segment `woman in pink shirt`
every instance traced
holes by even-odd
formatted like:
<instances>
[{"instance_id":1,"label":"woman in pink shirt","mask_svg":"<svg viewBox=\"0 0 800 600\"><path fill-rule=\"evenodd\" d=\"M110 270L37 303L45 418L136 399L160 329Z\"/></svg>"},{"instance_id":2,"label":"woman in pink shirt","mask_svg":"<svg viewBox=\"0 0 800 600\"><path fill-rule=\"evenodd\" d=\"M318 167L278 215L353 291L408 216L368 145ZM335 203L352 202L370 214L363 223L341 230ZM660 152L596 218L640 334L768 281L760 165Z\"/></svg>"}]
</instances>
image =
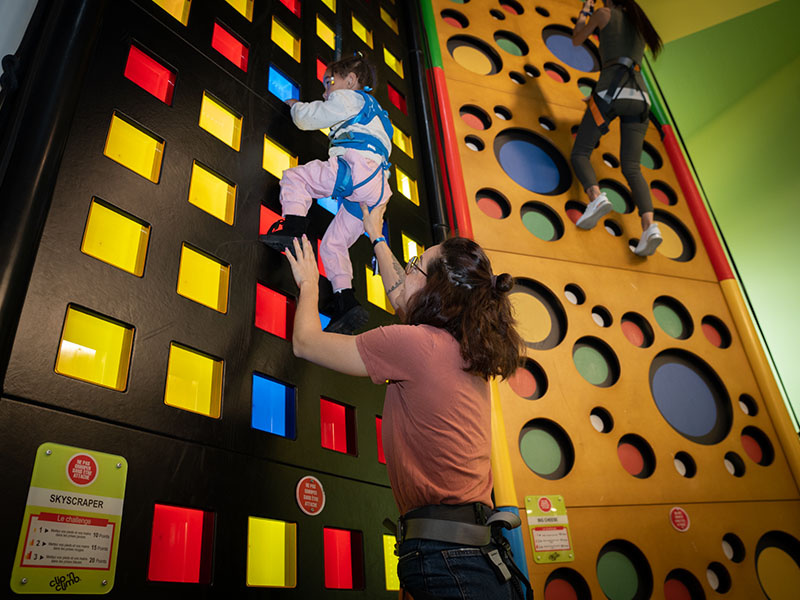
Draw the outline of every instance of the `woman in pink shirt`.
<instances>
[{"instance_id":1,"label":"woman in pink shirt","mask_svg":"<svg viewBox=\"0 0 800 600\"><path fill-rule=\"evenodd\" d=\"M512 600L523 597L522 586L528 584L515 567L497 526L503 513L492 513L490 449L490 377L509 377L519 365L524 347L516 330L508 294L514 283L510 274L493 275L489 258L474 241L456 237L430 248L401 267L381 234L385 204L364 215L364 227L372 242L388 297L405 324L381 327L354 337L322 331L318 315L318 271L312 248L307 238L292 241L297 258L286 252L300 292L294 325L293 349L296 356L346 374L370 377L375 384L388 382L383 417L383 443L392 490L400 512L398 543L398 573L402 587L417 600L474 598Z\"/></svg>"}]
</instances>

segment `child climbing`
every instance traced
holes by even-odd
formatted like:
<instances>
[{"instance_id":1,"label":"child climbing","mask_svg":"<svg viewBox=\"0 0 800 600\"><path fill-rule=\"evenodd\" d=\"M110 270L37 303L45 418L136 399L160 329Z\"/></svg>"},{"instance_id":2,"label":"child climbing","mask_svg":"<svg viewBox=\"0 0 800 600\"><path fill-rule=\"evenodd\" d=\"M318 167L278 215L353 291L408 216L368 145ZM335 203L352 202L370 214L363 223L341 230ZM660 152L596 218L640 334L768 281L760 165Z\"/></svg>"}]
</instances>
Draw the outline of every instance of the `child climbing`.
<instances>
[{"instance_id":1,"label":"child climbing","mask_svg":"<svg viewBox=\"0 0 800 600\"><path fill-rule=\"evenodd\" d=\"M292 98L286 101L290 106L293 121L300 130L316 130L330 127L329 160L316 160L284 171L280 183L280 198L283 218L275 223L260 240L271 248L280 251L293 248L293 239L305 235L309 219L307 215L313 199L331 197L338 202L339 208L322 239L319 252L327 276L333 287L334 297L331 321L324 331L351 334L368 322L368 313L356 299L352 287L353 271L348 250L364 232L361 203L370 210L389 201L391 192L388 182L389 158L393 128L386 112L369 93L374 85L374 70L361 54L330 63L323 77L325 88L322 101L302 102Z\"/></svg>"},{"instance_id":2,"label":"child climbing","mask_svg":"<svg viewBox=\"0 0 800 600\"><path fill-rule=\"evenodd\" d=\"M651 256L662 241L661 231L656 223L649 188L641 172L640 162L644 139L649 122L649 108L650 102L640 70L645 45L649 46L655 58L662 46L661 39L645 14L635 0L604 0L605 6L593 12L594 0L586 0L581 11L572 35L573 45L581 45L594 31L599 30L600 51L602 70L594 91L588 99L589 106L578 129L571 157L573 168L591 201L576 223L579 228L590 229L606 214L612 210L612 204L600 189L589 158L600 137L608 131L608 125L619 116L621 134L620 161L622 172L629 184L641 218L642 235L633 252L642 257Z\"/></svg>"}]
</instances>

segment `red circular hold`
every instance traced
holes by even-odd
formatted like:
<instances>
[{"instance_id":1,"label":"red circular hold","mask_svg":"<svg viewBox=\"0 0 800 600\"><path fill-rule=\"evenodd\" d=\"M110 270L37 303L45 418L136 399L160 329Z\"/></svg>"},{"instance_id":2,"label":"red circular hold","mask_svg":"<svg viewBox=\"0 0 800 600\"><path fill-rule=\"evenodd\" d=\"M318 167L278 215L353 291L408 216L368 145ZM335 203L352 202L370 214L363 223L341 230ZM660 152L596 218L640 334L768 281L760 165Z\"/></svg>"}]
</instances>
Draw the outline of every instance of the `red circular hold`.
<instances>
[{"instance_id":1,"label":"red circular hold","mask_svg":"<svg viewBox=\"0 0 800 600\"><path fill-rule=\"evenodd\" d=\"M757 440L749 435L745 434L740 435L743 448L749 457L756 463L760 464L763 459L763 449Z\"/></svg>"},{"instance_id":2,"label":"red circular hold","mask_svg":"<svg viewBox=\"0 0 800 600\"><path fill-rule=\"evenodd\" d=\"M523 367L519 367L509 379L509 384L514 392L518 395L524 398L530 398L536 393L537 385L534 375L527 369Z\"/></svg>"},{"instance_id":3,"label":"red circular hold","mask_svg":"<svg viewBox=\"0 0 800 600\"><path fill-rule=\"evenodd\" d=\"M546 586L544 593L545 600L578 600L578 596L574 587L567 581L563 579L552 579Z\"/></svg>"},{"instance_id":4,"label":"red circular hold","mask_svg":"<svg viewBox=\"0 0 800 600\"><path fill-rule=\"evenodd\" d=\"M315 516L320 514L324 508L326 499L324 489L320 481L316 478L312 476L304 476L298 483L296 489L296 500L300 509L306 514L310 516Z\"/></svg>"},{"instance_id":5,"label":"red circular hold","mask_svg":"<svg viewBox=\"0 0 800 600\"><path fill-rule=\"evenodd\" d=\"M462 120L468 125L473 128L479 130L485 130L486 128L485 123L477 116L468 112L461 113Z\"/></svg>"},{"instance_id":6,"label":"red circular hold","mask_svg":"<svg viewBox=\"0 0 800 600\"><path fill-rule=\"evenodd\" d=\"M624 469L633 476L639 475L643 471L645 466L643 457L638 448L631 444L627 443L620 443L617 449L619 459Z\"/></svg>"},{"instance_id":7,"label":"red circular hold","mask_svg":"<svg viewBox=\"0 0 800 600\"><path fill-rule=\"evenodd\" d=\"M657 187L652 187L651 190L653 196L659 201L667 205L672 205L669 196L663 191ZM669 580L672 581L677 581L675 580Z\"/></svg>"},{"instance_id":8,"label":"red circular hold","mask_svg":"<svg viewBox=\"0 0 800 600\"><path fill-rule=\"evenodd\" d=\"M445 22L454 27L459 29L463 28L463 24L455 18L451 16L446 16L442 18Z\"/></svg>"},{"instance_id":9,"label":"red circular hold","mask_svg":"<svg viewBox=\"0 0 800 600\"><path fill-rule=\"evenodd\" d=\"M635 323L624 319L621 323L622 330L626 338L634 345L641 348L644 344L645 338L644 333L640 327Z\"/></svg>"},{"instance_id":10,"label":"red circular hold","mask_svg":"<svg viewBox=\"0 0 800 600\"><path fill-rule=\"evenodd\" d=\"M664 588L664 596L665 600L692 600L692 596L691 593L684 583L677 579L672 578L665 581Z\"/></svg>"},{"instance_id":11,"label":"red circular hold","mask_svg":"<svg viewBox=\"0 0 800 600\"><path fill-rule=\"evenodd\" d=\"M502 219L504 215L503 209L498 202L493 199L486 196L482 196L478 198L477 203L480 209L489 217L497 219Z\"/></svg>"},{"instance_id":12,"label":"red circular hold","mask_svg":"<svg viewBox=\"0 0 800 600\"><path fill-rule=\"evenodd\" d=\"M722 337L720 333L716 328L711 325L707 323L703 323L701 327L703 332L705 336L713 345L717 347L722 347L723 343Z\"/></svg>"},{"instance_id":13,"label":"red circular hold","mask_svg":"<svg viewBox=\"0 0 800 600\"><path fill-rule=\"evenodd\" d=\"M567 209L567 212L566 210L567 215L573 223L577 223L577 219L578 221L582 215L582 214L579 210L575 209Z\"/></svg>"},{"instance_id":14,"label":"red circular hold","mask_svg":"<svg viewBox=\"0 0 800 600\"><path fill-rule=\"evenodd\" d=\"M98 465L94 458L90 455L81 453L75 455L68 461L66 469L69 480L74 484L81 487L87 486L94 482L98 473Z\"/></svg>"},{"instance_id":15,"label":"red circular hold","mask_svg":"<svg viewBox=\"0 0 800 600\"><path fill-rule=\"evenodd\" d=\"M564 83L564 79L561 74L556 71L555 70L546 68L545 70L548 76L549 76L554 80L560 83Z\"/></svg>"}]
</instances>

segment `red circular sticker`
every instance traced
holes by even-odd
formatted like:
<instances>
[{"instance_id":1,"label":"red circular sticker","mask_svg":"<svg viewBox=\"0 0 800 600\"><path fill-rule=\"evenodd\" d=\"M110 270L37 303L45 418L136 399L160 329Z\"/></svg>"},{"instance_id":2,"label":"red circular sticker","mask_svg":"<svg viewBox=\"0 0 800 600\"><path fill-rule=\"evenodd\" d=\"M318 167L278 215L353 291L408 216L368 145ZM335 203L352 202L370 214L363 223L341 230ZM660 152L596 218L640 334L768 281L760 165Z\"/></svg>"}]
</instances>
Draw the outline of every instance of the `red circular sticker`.
<instances>
[{"instance_id":1,"label":"red circular sticker","mask_svg":"<svg viewBox=\"0 0 800 600\"><path fill-rule=\"evenodd\" d=\"M316 478L312 476L304 476L298 483L296 489L296 499L299 507L306 515L315 516L321 513L325 505L325 493L321 482Z\"/></svg>"},{"instance_id":2,"label":"red circular sticker","mask_svg":"<svg viewBox=\"0 0 800 600\"><path fill-rule=\"evenodd\" d=\"M679 507L673 507L670 511L670 522L675 529L680 532L686 532L690 527L690 519L688 513L683 509Z\"/></svg>"},{"instance_id":3,"label":"red circular sticker","mask_svg":"<svg viewBox=\"0 0 800 600\"><path fill-rule=\"evenodd\" d=\"M551 501L546 497L539 497L538 504L540 511L545 512L550 512L552 507Z\"/></svg>"},{"instance_id":4,"label":"red circular sticker","mask_svg":"<svg viewBox=\"0 0 800 600\"><path fill-rule=\"evenodd\" d=\"M75 485L83 487L90 485L96 479L98 472L98 465L94 458L87 454L76 454L68 460L66 470L68 479Z\"/></svg>"}]
</instances>

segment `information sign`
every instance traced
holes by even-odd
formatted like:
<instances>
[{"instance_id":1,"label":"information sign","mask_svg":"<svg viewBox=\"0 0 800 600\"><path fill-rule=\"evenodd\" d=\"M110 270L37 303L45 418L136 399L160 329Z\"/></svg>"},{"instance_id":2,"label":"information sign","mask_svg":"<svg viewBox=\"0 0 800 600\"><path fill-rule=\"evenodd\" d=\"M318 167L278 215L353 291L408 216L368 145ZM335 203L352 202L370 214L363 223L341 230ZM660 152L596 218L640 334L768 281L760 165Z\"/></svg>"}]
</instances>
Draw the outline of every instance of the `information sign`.
<instances>
[{"instance_id":1,"label":"information sign","mask_svg":"<svg viewBox=\"0 0 800 600\"><path fill-rule=\"evenodd\" d=\"M127 461L119 456L46 442L39 447L37 451L11 579L11 589L18 594L107 594L113 587L127 472Z\"/></svg>"}]
</instances>

